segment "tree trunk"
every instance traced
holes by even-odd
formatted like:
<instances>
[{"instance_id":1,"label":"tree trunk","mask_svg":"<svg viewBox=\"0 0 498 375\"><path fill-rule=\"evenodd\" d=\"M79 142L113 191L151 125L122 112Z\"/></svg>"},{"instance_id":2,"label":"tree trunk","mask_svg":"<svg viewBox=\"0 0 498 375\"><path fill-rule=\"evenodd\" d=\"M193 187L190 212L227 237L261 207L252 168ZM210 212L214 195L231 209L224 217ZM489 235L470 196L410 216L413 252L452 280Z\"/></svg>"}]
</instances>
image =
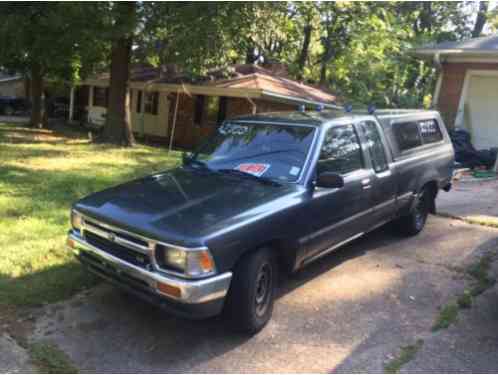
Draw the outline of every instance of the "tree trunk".
<instances>
[{"instance_id":1,"label":"tree trunk","mask_svg":"<svg viewBox=\"0 0 498 375\"><path fill-rule=\"evenodd\" d=\"M332 42L330 39L330 35L326 36L328 37L322 39L322 45L324 49L324 51L321 59L320 78L319 82L321 86L325 86L327 79L327 66L328 62L332 59L333 56L332 51Z\"/></svg>"},{"instance_id":2,"label":"tree trunk","mask_svg":"<svg viewBox=\"0 0 498 375\"><path fill-rule=\"evenodd\" d=\"M44 107L42 102L43 86L43 79L42 70L39 64L33 64L31 68L31 115L30 122L32 127L43 128Z\"/></svg>"},{"instance_id":3,"label":"tree trunk","mask_svg":"<svg viewBox=\"0 0 498 375\"><path fill-rule=\"evenodd\" d=\"M426 32L430 32L432 29L432 17L433 19L432 10L432 5L430 1L427 1L422 3L423 8L420 15L420 26L421 31Z\"/></svg>"},{"instance_id":4,"label":"tree trunk","mask_svg":"<svg viewBox=\"0 0 498 375\"><path fill-rule=\"evenodd\" d=\"M472 38L479 37L486 23L487 18L488 2L486 1L480 1L479 4L479 9L475 24L472 33Z\"/></svg>"},{"instance_id":5,"label":"tree trunk","mask_svg":"<svg viewBox=\"0 0 498 375\"><path fill-rule=\"evenodd\" d=\"M116 20L116 27L130 26L129 32L113 40L111 51L111 65L109 95L106 122L104 129L102 141L123 146L133 146L135 142L131 126L130 115L130 106L129 89L128 85L131 55L133 22L129 21L134 19L136 12L136 3L119 3L115 6L121 7L120 12Z\"/></svg>"},{"instance_id":6,"label":"tree trunk","mask_svg":"<svg viewBox=\"0 0 498 375\"><path fill-rule=\"evenodd\" d=\"M312 29L312 25L309 23L305 25L303 29L304 37L302 48L299 56L298 63L298 73L297 78L301 81L304 75L304 68L306 64L308 57L309 45L310 45Z\"/></svg>"},{"instance_id":7,"label":"tree trunk","mask_svg":"<svg viewBox=\"0 0 498 375\"><path fill-rule=\"evenodd\" d=\"M246 49L246 54L245 63L248 64L253 64L258 60L258 56L256 55L254 46L251 46Z\"/></svg>"}]
</instances>

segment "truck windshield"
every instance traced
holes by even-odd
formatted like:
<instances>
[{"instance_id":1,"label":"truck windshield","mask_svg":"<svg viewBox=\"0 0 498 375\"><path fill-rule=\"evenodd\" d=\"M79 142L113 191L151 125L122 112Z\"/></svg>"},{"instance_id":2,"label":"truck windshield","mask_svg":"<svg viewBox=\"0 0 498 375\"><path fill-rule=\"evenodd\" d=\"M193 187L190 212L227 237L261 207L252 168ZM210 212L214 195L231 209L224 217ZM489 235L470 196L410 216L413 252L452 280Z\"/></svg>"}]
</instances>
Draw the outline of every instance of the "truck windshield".
<instances>
[{"instance_id":1,"label":"truck windshield","mask_svg":"<svg viewBox=\"0 0 498 375\"><path fill-rule=\"evenodd\" d=\"M296 181L299 177L309 152L315 131L314 127L304 126L265 124L225 123L217 129L216 133L194 153L190 161L192 165L203 166L213 170L224 172L237 171L268 179L291 182Z\"/></svg>"}]
</instances>

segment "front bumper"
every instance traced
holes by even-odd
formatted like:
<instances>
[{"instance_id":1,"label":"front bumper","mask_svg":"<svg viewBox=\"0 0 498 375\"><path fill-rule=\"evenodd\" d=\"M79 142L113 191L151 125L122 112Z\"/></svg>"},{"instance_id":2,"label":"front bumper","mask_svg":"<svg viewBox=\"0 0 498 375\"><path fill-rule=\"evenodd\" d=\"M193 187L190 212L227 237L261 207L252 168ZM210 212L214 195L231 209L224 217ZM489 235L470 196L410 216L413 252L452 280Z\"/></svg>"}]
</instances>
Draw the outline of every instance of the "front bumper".
<instances>
[{"instance_id":1,"label":"front bumper","mask_svg":"<svg viewBox=\"0 0 498 375\"><path fill-rule=\"evenodd\" d=\"M70 231L68 238L68 247L88 270L135 295L174 314L195 319L217 315L221 312L225 297L229 289L232 273L228 272L201 280L187 280L138 267L120 259L88 243L80 236ZM165 295L157 289L159 283L181 290L180 296L176 297Z\"/></svg>"}]
</instances>

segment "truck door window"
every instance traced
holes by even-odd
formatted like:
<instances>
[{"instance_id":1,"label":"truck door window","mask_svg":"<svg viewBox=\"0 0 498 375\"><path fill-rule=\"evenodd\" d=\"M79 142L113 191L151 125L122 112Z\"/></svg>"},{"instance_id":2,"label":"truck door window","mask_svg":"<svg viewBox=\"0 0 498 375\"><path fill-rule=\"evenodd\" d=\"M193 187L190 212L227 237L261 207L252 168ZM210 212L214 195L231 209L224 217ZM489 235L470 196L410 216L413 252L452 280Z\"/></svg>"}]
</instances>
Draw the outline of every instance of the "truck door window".
<instances>
[{"instance_id":1,"label":"truck door window","mask_svg":"<svg viewBox=\"0 0 498 375\"><path fill-rule=\"evenodd\" d=\"M421 134L424 144L435 143L441 141L443 138L441 131L437 122L435 119L419 121L420 134Z\"/></svg>"},{"instance_id":2,"label":"truck door window","mask_svg":"<svg viewBox=\"0 0 498 375\"><path fill-rule=\"evenodd\" d=\"M346 174L363 168L363 162L359 140L352 124L345 126L340 126L329 129L325 136L320 153L317 169L318 173L327 172L333 172L341 174Z\"/></svg>"},{"instance_id":3,"label":"truck door window","mask_svg":"<svg viewBox=\"0 0 498 375\"><path fill-rule=\"evenodd\" d=\"M415 122L406 122L402 123L397 123L393 125L393 131L395 135L400 151L405 151L422 145L422 141L420 136L418 124Z\"/></svg>"},{"instance_id":4,"label":"truck door window","mask_svg":"<svg viewBox=\"0 0 498 375\"><path fill-rule=\"evenodd\" d=\"M375 123L371 121L368 121L360 123L360 129L366 140L368 151L370 155L375 172L378 173L384 171L388 169L388 165L384 147L379 131Z\"/></svg>"}]
</instances>

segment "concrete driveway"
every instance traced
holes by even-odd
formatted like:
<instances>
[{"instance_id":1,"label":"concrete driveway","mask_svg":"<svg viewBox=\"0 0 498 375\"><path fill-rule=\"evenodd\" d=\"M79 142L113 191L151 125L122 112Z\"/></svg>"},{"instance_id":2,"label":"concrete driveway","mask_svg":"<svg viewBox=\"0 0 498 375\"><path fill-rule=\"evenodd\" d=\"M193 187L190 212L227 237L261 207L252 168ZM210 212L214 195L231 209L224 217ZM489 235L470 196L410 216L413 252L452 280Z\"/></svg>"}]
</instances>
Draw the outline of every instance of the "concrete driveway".
<instances>
[{"instance_id":1,"label":"concrete driveway","mask_svg":"<svg viewBox=\"0 0 498 375\"><path fill-rule=\"evenodd\" d=\"M467 224L461 221L431 217L425 231L417 237L407 239L395 236L385 227L326 257L292 277L283 278L272 321L259 335L246 337L232 333L220 318L195 323L170 316L106 285L79 295L69 301L45 307L36 324L33 341L47 341L58 346L82 372L375 372L383 372L385 364L400 355L401 348L422 339L424 343L413 361L404 366L412 372L424 371L455 372L464 370L477 372L498 371L498 314L489 313L485 330L463 329L466 339L445 341L450 332L458 337L458 326L432 333L431 328L441 307L462 291L467 282L461 270L485 252L498 249L498 230ZM496 297L496 291L492 288L478 299L468 314L476 313L490 295ZM495 354L483 357L482 352ZM448 342L458 346L452 349Z\"/></svg>"},{"instance_id":2,"label":"concrete driveway","mask_svg":"<svg viewBox=\"0 0 498 375\"><path fill-rule=\"evenodd\" d=\"M441 192L438 196L437 201L438 212L461 218L465 220L484 222L498 226L498 180L482 181L477 180L472 182L465 182L455 181L452 190L448 193Z\"/></svg>"}]
</instances>

